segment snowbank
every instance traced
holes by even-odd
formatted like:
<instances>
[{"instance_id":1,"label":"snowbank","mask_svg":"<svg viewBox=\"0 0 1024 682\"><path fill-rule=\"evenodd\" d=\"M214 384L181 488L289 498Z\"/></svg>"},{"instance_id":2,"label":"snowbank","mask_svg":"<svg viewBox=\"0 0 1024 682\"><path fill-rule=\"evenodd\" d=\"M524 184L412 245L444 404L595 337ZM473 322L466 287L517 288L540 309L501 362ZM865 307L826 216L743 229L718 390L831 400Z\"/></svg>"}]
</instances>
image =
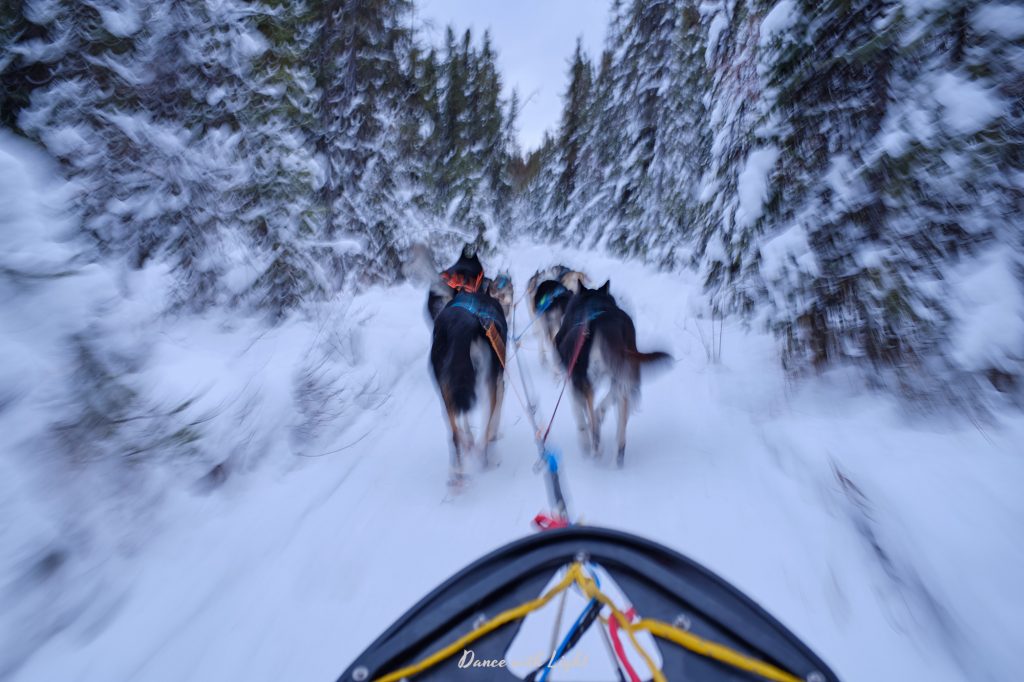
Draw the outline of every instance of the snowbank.
<instances>
[{"instance_id":1,"label":"snowbank","mask_svg":"<svg viewBox=\"0 0 1024 682\"><path fill-rule=\"evenodd\" d=\"M182 505L201 505L205 493L226 483L229 489L238 474L272 463L285 470L335 444L362 412L380 405L379 377L348 331L345 308L325 307L270 329L261 321L220 312L214 317L181 317L168 310L176 274L158 260L134 272L100 264L80 236L66 201L71 190L45 155L26 142L0 130L0 233L6 245L0 257L0 429L5 434L0 456L0 624L0 679L20 667L31 653L56 632L69 631L72 637L90 637L111 619L133 581L124 573L160 529L181 519Z\"/></svg>"}]
</instances>

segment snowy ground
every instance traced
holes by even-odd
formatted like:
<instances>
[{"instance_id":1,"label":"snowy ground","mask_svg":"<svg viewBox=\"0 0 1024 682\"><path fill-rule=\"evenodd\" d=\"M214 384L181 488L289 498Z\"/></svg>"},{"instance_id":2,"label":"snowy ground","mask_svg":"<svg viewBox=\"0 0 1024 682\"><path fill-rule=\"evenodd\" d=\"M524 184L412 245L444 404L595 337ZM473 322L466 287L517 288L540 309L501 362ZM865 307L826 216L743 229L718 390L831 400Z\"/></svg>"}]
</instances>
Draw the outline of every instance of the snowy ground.
<instances>
[{"instance_id":1,"label":"snowy ground","mask_svg":"<svg viewBox=\"0 0 1024 682\"><path fill-rule=\"evenodd\" d=\"M598 284L610 275L613 293L636 320L641 350L668 349L677 359L671 371L650 380L630 426L625 469L581 458L569 408L559 411L551 440L561 447L572 508L585 522L640 533L691 556L746 591L815 649L844 680L1010 680L1018 676L1015 646L1024 634L1024 499L1023 418L1007 418L1001 427L909 420L884 398L856 394L855 384L836 374L795 388L782 378L773 339L726 321L720 363L709 362L710 322L702 318L698 283L688 274L662 274L603 256L522 245L486 265L510 264L517 287L538 267L560 261L585 269ZM529 521L547 503L543 480L530 469L535 453L529 428L512 393L505 402L499 469L474 473L468 489L453 499L446 494L448 443L441 408L427 369L429 335L422 311L424 293L408 285L370 291L351 304L345 319L362 319L350 350L383 393L320 457L270 459L213 494L179 494L166 501L168 522L120 571L121 597L100 617L77 620L46 643L12 676L16 681L332 680L390 622L448 575L488 550L530 532ZM254 375L294 365L295 341L288 326L260 344L261 358L236 364ZM549 414L558 390L553 376L539 366L533 334L529 334L522 356L545 415ZM191 334L192 349L212 370L224 371L222 357L244 357L248 348L209 350L202 334Z\"/></svg>"}]
</instances>

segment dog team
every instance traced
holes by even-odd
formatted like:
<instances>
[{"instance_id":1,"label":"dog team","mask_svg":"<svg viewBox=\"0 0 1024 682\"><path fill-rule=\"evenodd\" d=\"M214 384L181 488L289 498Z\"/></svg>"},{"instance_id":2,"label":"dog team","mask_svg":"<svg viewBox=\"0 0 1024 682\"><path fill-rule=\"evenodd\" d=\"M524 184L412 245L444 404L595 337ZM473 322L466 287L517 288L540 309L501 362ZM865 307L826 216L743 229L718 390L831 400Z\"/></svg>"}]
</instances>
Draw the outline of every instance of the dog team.
<instances>
[{"instance_id":1,"label":"dog team","mask_svg":"<svg viewBox=\"0 0 1024 682\"><path fill-rule=\"evenodd\" d=\"M597 289L586 288L587 275L559 264L535 273L527 282L525 296L541 349L541 362L548 366L548 354L552 353L571 386L576 421L584 453L599 457L601 426L608 408L614 407L617 414L617 466L623 466L628 416L639 398L641 365L672 360L666 352L638 352L634 322L617 304L607 281ZM427 312L433 326L430 363L451 431L450 487L462 484L464 458L476 449L469 423L469 411L485 397L486 428L479 450L486 468L492 464L490 446L497 438L505 386L506 354L509 338L508 321L515 303L512 279L507 271L488 278L478 257L466 246L456 263L441 273L428 289ZM598 400L597 391L606 386L608 391Z\"/></svg>"}]
</instances>

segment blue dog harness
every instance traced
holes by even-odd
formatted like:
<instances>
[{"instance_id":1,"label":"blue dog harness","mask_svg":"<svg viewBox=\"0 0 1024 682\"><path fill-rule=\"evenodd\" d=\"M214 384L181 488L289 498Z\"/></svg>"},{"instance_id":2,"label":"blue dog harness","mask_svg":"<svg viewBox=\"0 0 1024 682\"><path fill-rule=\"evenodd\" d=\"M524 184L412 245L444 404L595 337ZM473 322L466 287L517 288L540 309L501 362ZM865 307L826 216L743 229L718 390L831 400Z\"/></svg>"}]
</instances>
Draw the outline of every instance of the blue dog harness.
<instances>
[{"instance_id":1,"label":"blue dog harness","mask_svg":"<svg viewBox=\"0 0 1024 682\"><path fill-rule=\"evenodd\" d=\"M537 305L537 313L544 313L553 303L560 296L569 291L563 285L559 284L555 289L544 294L541 298Z\"/></svg>"},{"instance_id":2,"label":"blue dog harness","mask_svg":"<svg viewBox=\"0 0 1024 682\"><path fill-rule=\"evenodd\" d=\"M496 315L490 310L478 305L476 301L468 296L457 295L450 305L452 307L457 307L465 310L471 313L479 319L483 324L492 323L498 319Z\"/></svg>"},{"instance_id":3,"label":"blue dog harness","mask_svg":"<svg viewBox=\"0 0 1024 682\"><path fill-rule=\"evenodd\" d=\"M502 290L511 283L508 276L504 274L500 274L494 281L495 286L498 290Z\"/></svg>"},{"instance_id":4,"label":"blue dog harness","mask_svg":"<svg viewBox=\"0 0 1024 682\"><path fill-rule=\"evenodd\" d=\"M468 311L477 318L484 330L485 334L502 366L505 367L506 351L505 342L501 337L497 324L498 318L494 312L479 305L474 297L460 294L448 305L452 307L457 307Z\"/></svg>"}]
</instances>

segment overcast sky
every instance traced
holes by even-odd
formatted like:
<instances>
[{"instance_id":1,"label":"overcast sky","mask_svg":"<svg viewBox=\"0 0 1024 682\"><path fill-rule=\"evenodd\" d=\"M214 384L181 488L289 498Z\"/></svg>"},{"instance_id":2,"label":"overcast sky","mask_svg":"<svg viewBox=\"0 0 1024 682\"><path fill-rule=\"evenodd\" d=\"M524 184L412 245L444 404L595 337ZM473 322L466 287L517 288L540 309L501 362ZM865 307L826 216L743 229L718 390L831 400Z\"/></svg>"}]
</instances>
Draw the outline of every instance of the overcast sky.
<instances>
[{"instance_id":1,"label":"overcast sky","mask_svg":"<svg viewBox=\"0 0 1024 682\"><path fill-rule=\"evenodd\" d=\"M457 36L470 27L477 45L484 29L490 28L506 95L514 88L518 90L522 106L518 125L520 142L525 150L538 147L545 131L558 126L571 56L578 36L582 36L585 49L596 59L603 45L609 4L606 0L416 0L417 21L432 22L433 29L424 28L424 35L429 36L434 44L443 44L445 25L455 24Z\"/></svg>"}]
</instances>

